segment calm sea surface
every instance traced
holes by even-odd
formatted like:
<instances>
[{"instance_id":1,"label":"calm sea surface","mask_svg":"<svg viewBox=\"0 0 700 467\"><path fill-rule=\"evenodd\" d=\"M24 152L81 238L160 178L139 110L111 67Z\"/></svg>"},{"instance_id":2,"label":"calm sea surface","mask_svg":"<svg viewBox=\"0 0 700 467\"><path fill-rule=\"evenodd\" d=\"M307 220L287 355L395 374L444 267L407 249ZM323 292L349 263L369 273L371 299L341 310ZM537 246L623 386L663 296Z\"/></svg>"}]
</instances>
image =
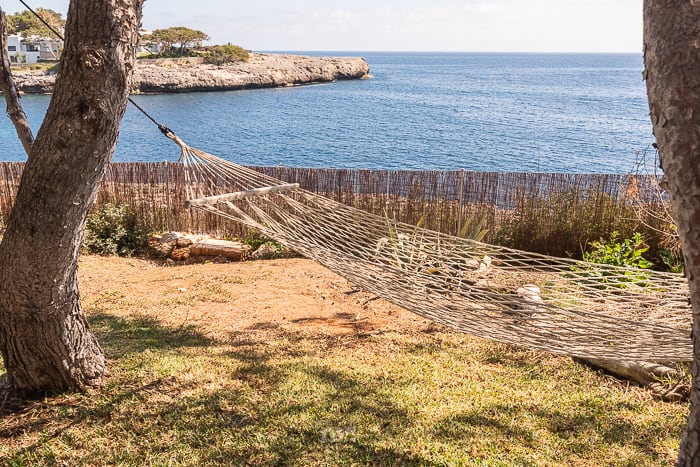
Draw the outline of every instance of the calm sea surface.
<instances>
[{"instance_id":1,"label":"calm sea surface","mask_svg":"<svg viewBox=\"0 0 700 467\"><path fill-rule=\"evenodd\" d=\"M372 79L284 89L135 96L135 100L192 146L243 164L320 167L412 169L462 169L482 171L534 171L588 173L625 173L633 168L636 152L646 149L654 142L641 72L643 67L641 55L556 54L394 53L353 53L366 57L371 69ZM148 161L177 160L178 148L162 136L152 123L130 106L124 121L114 161ZM0 119L0 160L24 160L23 152L8 119ZM22 101L36 132L49 101L49 96L25 96Z\"/></svg>"}]
</instances>

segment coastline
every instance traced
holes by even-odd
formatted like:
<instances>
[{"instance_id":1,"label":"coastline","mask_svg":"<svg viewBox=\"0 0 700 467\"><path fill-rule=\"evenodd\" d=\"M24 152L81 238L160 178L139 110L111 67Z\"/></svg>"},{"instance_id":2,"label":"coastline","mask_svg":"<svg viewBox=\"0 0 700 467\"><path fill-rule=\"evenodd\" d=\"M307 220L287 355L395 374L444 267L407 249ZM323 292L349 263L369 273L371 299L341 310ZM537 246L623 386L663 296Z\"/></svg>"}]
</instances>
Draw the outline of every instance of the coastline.
<instances>
[{"instance_id":1,"label":"coastline","mask_svg":"<svg viewBox=\"0 0 700 467\"><path fill-rule=\"evenodd\" d=\"M177 60L154 63L146 61L137 61L132 80L132 94L222 91L264 88L284 87L331 82L341 80L361 79L369 77L369 67L365 59L360 57L314 57L299 55L283 54L251 53L249 61L229 64L220 66L205 64L179 63ZM26 94L44 94L52 92L56 74L46 72L42 70L24 70L13 74L19 91Z\"/></svg>"}]
</instances>

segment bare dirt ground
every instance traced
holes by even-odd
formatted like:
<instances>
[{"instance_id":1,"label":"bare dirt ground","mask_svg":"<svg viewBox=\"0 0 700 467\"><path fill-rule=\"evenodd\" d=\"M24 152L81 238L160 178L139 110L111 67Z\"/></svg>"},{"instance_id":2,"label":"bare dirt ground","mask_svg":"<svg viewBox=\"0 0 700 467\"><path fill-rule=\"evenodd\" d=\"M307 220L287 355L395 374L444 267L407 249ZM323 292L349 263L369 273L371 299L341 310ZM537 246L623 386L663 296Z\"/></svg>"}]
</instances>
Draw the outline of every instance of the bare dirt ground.
<instances>
[{"instance_id":1,"label":"bare dirt ground","mask_svg":"<svg viewBox=\"0 0 700 467\"><path fill-rule=\"evenodd\" d=\"M109 303L109 314L120 314L119 302L137 306L145 315L171 326L183 325L196 326L201 332L216 338L249 329L262 329L283 326L295 331L321 333L330 335L353 334L369 334L394 330L425 329L429 322L399 307L357 289L347 281L309 259L294 258L238 262L213 262L183 265L167 265L161 262L145 259L91 256L83 256L80 261L79 271L80 287L85 307L88 313L101 310L103 304ZM133 313L134 306L124 306L124 313Z\"/></svg>"}]
</instances>

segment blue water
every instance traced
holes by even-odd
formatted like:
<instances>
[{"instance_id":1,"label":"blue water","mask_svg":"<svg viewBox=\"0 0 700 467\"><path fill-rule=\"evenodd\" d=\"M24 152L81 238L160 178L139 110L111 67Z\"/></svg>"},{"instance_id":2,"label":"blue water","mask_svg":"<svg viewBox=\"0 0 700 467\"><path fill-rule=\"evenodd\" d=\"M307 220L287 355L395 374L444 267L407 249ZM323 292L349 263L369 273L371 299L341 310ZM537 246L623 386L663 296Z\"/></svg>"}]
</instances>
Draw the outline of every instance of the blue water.
<instances>
[{"instance_id":1,"label":"blue water","mask_svg":"<svg viewBox=\"0 0 700 467\"><path fill-rule=\"evenodd\" d=\"M321 167L412 169L461 169L483 171L533 171L587 173L624 173L633 169L636 152L646 149L654 142L642 76L642 56L633 54L486 54L464 53L372 53L362 53L371 67L371 79L292 88L225 92L134 96L136 101L194 147L245 164ZM177 160L178 149L131 106L125 115L114 161L148 161ZM5 117L0 122L0 160L24 160L23 152L10 123ZM25 96L23 102L33 128L37 130L50 96Z\"/></svg>"}]
</instances>

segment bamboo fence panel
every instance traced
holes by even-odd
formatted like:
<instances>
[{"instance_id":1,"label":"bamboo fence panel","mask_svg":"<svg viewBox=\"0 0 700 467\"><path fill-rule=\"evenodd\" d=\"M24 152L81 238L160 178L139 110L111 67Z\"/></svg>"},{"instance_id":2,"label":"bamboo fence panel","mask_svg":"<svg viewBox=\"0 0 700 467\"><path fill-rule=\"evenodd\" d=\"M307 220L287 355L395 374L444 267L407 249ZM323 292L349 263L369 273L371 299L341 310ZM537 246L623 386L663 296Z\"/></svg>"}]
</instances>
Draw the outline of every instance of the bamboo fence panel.
<instances>
[{"instance_id":1,"label":"bamboo fence panel","mask_svg":"<svg viewBox=\"0 0 700 467\"><path fill-rule=\"evenodd\" d=\"M606 236L614 229L627 236L640 230L648 240L655 235L638 219L634 220L629 205L630 186L638 186L631 176L608 174L524 173L506 172L427 171L298 168L278 166L274 167L253 167L258 171L289 183L299 183L302 188L386 218L411 224L421 223L423 227L455 235L469 233L478 226L486 233L484 240L528 250L557 255L576 254L587 242ZM220 217L190 211L183 206L186 198L181 167L177 163L113 163L108 167L97 197L96 206L108 204L125 205L135 214L141 223L156 231L176 230L211 233L225 237L239 237L248 234L242 227L224 220ZM4 226L10 213L24 164L19 162L0 162L0 229ZM655 219L645 219L654 226Z\"/></svg>"}]
</instances>

